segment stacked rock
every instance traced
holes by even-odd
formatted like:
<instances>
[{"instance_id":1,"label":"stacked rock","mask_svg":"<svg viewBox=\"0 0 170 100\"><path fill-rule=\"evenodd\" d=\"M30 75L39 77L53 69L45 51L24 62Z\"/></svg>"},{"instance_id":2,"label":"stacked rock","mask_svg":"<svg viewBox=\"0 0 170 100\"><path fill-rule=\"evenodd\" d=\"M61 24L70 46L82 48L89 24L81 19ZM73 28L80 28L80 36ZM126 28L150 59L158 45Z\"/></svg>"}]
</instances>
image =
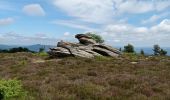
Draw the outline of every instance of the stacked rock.
<instances>
[{"instance_id":1,"label":"stacked rock","mask_svg":"<svg viewBox=\"0 0 170 100\"><path fill-rule=\"evenodd\" d=\"M72 56L77 57L92 58L96 56L103 56L118 57L121 53L120 51L104 44L100 44L96 43L97 42L93 40L92 37L89 36L85 34L78 34L74 37L77 38L79 41L79 43L73 43L61 41L59 42L58 43L56 48L50 48L50 51L48 52L50 56L54 58L61 57L65 57Z\"/></svg>"},{"instance_id":2,"label":"stacked rock","mask_svg":"<svg viewBox=\"0 0 170 100\"><path fill-rule=\"evenodd\" d=\"M93 38L89 36L84 34L78 34L74 37L78 39L81 44L87 45L92 44L96 44L96 41L92 39Z\"/></svg>"}]
</instances>

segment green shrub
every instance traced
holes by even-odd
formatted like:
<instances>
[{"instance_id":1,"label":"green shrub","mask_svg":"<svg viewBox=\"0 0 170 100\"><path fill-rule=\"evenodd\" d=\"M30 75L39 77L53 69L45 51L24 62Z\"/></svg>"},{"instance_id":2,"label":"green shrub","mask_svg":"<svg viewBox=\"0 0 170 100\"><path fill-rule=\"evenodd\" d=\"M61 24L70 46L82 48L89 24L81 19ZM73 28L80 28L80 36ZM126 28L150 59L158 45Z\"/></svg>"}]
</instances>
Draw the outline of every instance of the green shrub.
<instances>
[{"instance_id":1,"label":"green shrub","mask_svg":"<svg viewBox=\"0 0 170 100\"><path fill-rule=\"evenodd\" d=\"M154 45L153 49L154 53L154 55L158 56L157 55L165 56L167 53L167 51L163 49L158 45Z\"/></svg>"},{"instance_id":2,"label":"green shrub","mask_svg":"<svg viewBox=\"0 0 170 100\"><path fill-rule=\"evenodd\" d=\"M25 93L22 87L21 82L17 80L0 80L0 100L8 100L12 98L20 98L26 96L26 91Z\"/></svg>"},{"instance_id":3,"label":"green shrub","mask_svg":"<svg viewBox=\"0 0 170 100\"><path fill-rule=\"evenodd\" d=\"M103 38L99 35L97 35L97 34L92 32L88 32L87 34L86 32L86 35L91 36L93 40L94 40L98 43L104 43L104 42Z\"/></svg>"},{"instance_id":4,"label":"green shrub","mask_svg":"<svg viewBox=\"0 0 170 100\"><path fill-rule=\"evenodd\" d=\"M134 46L130 44L126 45L128 46L124 46L124 52L130 53L134 53L135 51L134 50Z\"/></svg>"}]
</instances>

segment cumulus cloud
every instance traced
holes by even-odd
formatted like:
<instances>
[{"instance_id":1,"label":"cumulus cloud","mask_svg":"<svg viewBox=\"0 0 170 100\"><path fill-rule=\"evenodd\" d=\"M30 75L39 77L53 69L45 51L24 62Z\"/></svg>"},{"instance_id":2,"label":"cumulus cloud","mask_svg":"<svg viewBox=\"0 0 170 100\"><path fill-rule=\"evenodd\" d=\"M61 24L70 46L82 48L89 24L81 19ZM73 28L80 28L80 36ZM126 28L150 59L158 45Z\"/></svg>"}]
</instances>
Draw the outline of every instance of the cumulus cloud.
<instances>
[{"instance_id":1,"label":"cumulus cloud","mask_svg":"<svg viewBox=\"0 0 170 100\"><path fill-rule=\"evenodd\" d=\"M129 13L132 14L144 13L152 11L162 11L169 7L170 7L170 0L159 1L155 0L52 0L54 5L65 12L70 16L74 17L83 21L95 23L106 23L113 22L115 17L121 14Z\"/></svg>"},{"instance_id":2,"label":"cumulus cloud","mask_svg":"<svg viewBox=\"0 0 170 100\"><path fill-rule=\"evenodd\" d=\"M155 2L155 10L160 11L164 10L169 7L170 7L170 0L159 0L161 1L157 0L159 1L155 0L154 0Z\"/></svg>"},{"instance_id":3,"label":"cumulus cloud","mask_svg":"<svg viewBox=\"0 0 170 100\"><path fill-rule=\"evenodd\" d=\"M8 32L6 33L2 33L0 34L0 38L2 38L0 41L2 44L6 44L21 45L26 45L39 44L52 45L56 45L57 41L61 40L60 39L53 37L48 36L45 34L39 33L32 36L27 36L13 32Z\"/></svg>"},{"instance_id":4,"label":"cumulus cloud","mask_svg":"<svg viewBox=\"0 0 170 100\"><path fill-rule=\"evenodd\" d=\"M161 23L155 26L154 26L151 28L152 32L157 33L167 34L170 35L170 20L168 19L164 19Z\"/></svg>"},{"instance_id":5,"label":"cumulus cloud","mask_svg":"<svg viewBox=\"0 0 170 100\"><path fill-rule=\"evenodd\" d=\"M61 25L73 28L78 29L84 30L87 31L92 31L90 30L95 31L98 29L88 27L88 25L84 23L76 22L78 21L64 20L57 20L50 22L53 24Z\"/></svg>"},{"instance_id":6,"label":"cumulus cloud","mask_svg":"<svg viewBox=\"0 0 170 100\"><path fill-rule=\"evenodd\" d=\"M169 7L170 7L170 1L168 0L126 0L122 1L123 2L117 4L116 7L117 5L118 12L123 13L145 13L151 11L160 11L164 10Z\"/></svg>"},{"instance_id":7,"label":"cumulus cloud","mask_svg":"<svg viewBox=\"0 0 170 100\"><path fill-rule=\"evenodd\" d=\"M64 35L65 36L70 36L70 33L69 32L65 32Z\"/></svg>"},{"instance_id":8,"label":"cumulus cloud","mask_svg":"<svg viewBox=\"0 0 170 100\"><path fill-rule=\"evenodd\" d=\"M153 3L144 1L132 0L131 1L127 1L123 2L118 5L118 11L121 13L142 13L150 11L154 9L153 5L154 7Z\"/></svg>"},{"instance_id":9,"label":"cumulus cloud","mask_svg":"<svg viewBox=\"0 0 170 100\"><path fill-rule=\"evenodd\" d=\"M132 43L138 46L150 46L157 43L162 45L165 46L169 43L170 39L170 19L163 19L159 24L149 27L151 28L143 27L137 27L126 24L123 24L109 25L105 27L103 32L102 35L106 38L104 39L109 40L109 43L115 43L119 42L123 43L121 45L127 44L128 43Z\"/></svg>"},{"instance_id":10,"label":"cumulus cloud","mask_svg":"<svg viewBox=\"0 0 170 100\"><path fill-rule=\"evenodd\" d=\"M114 10L112 0L53 0L54 5L59 8L66 12L69 15L80 19L81 20L89 22L101 23L106 22L107 22L109 18L110 20L112 17L112 13L114 13L113 10ZM109 12L111 13L108 13Z\"/></svg>"},{"instance_id":11,"label":"cumulus cloud","mask_svg":"<svg viewBox=\"0 0 170 100\"><path fill-rule=\"evenodd\" d=\"M149 27L143 26L135 26L128 24L125 23L121 24L117 23L113 24L104 25L97 31L101 31L100 36L101 34L104 38L107 44L114 45L114 44L119 45L126 45L127 43L131 43L135 45L136 46L151 46L155 44L159 44L163 46L167 46L170 40L170 19L165 19L160 22L160 23ZM65 35L63 36L67 36L71 34L67 32L63 34ZM66 21L65 23L67 23Z\"/></svg>"},{"instance_id":12,"label":"cumulus cloud","mask_svg":"<svg viewBox=\"0 0 170 100\"><path fill-rule=\"evenodd\" d=\"M142 20L141 23L144 24L155 23L156 21L169 15L170 15L170 13L168 12L164 12L166 13L156 14L154 15L149 18L150 19Z\"/></svg>"},{"instance_id":13,"label":"cumulus cloud","mask_svg":"<svg viewBox=\"0 0 170 100\"><path fill-rule=\"evenodd\" d=\"M23 12L28 15L33 16L45 16L45 12L43 8L38 4L28 4L30 5L25 5L23 8Z\"/></svg>"},{"instance_id":14,"label":"cumulus cloud","mask_svg":"<svg viewBox=\"0 0 170 100\"><path fill-rule=\"evenodd\" d=\"M14 19L9 17L7 18L0 19L0 26L8 25L13 23L14 21Z\"/></svg>"}]
</instances>

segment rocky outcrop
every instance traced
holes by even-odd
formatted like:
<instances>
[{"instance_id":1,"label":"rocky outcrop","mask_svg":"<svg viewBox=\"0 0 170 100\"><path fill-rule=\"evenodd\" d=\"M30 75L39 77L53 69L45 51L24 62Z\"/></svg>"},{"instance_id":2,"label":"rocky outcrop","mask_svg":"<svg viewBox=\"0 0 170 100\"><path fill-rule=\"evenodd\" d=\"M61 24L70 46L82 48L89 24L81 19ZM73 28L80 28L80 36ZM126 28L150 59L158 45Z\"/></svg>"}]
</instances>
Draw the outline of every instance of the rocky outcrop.
<instances>
[{"instance_id":1,"label":"rocky outcrop","mask_svg":"<svg viewBox=\"0 0 170 100\"><path fill-rule=\"evenodd\" d=\"M73 43L61 41L59 42L58 43L56 48L51 48L49 52L48 52L51 57L64 57L73 56L77 57L92 58L96 56L103 56L116 57L120 55L121 53L120 51L104 44L99 44L95 42L92 38L93 37L88 36L84 34L78 34L74 37L78 39L80 43Z\"/></svg>"},{"instance_id":2,"label":"rocky outcrop","mask_svg":"<svg viewBox=\"0 0 170 100\"><path fill-rule=\"evenodd\" d=\"M93 38L89 36L84 34L78 34L74 37L78 39L81 44L87 45L92 44L96 44L96 41L92 39Z\"/></svg>"}]
</instances>

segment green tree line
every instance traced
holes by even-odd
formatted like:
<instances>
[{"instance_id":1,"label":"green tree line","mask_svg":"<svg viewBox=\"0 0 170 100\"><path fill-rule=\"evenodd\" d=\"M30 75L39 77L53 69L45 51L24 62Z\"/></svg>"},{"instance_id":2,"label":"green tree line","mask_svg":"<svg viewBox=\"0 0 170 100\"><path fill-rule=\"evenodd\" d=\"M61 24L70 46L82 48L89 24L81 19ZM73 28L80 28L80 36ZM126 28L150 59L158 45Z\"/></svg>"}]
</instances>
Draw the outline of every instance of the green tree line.
<instances>
[{"instance_id":1,"label":"green tree line","mask_svg":"<svg viewBox=\"0 0 170 100\"><path fill-rule=\"evenodd\" d=\"M0 48L0 53L10 53L23 52L35 52L28 49L29 48L18 47L16 48L7 49L1 50Z\"/></svg>"},{"instance_id":2,"label":"green tree line","mask_svg":"<svg viewBox=\"0 0 170 100\"><path fill-rule=\"evenodd\" d=\"M155 56L163 56L167 55L167 51L163 49L157 44L153 46L153 51ZM130 53L135 53L134 46L131 44L127 44L129 45L124 46L124 48L123 52ZM142 48L140 52L141 55L145 55L144 51ZM121 51L121 48L120 49Z\"/></svg>"}]
</instances>

